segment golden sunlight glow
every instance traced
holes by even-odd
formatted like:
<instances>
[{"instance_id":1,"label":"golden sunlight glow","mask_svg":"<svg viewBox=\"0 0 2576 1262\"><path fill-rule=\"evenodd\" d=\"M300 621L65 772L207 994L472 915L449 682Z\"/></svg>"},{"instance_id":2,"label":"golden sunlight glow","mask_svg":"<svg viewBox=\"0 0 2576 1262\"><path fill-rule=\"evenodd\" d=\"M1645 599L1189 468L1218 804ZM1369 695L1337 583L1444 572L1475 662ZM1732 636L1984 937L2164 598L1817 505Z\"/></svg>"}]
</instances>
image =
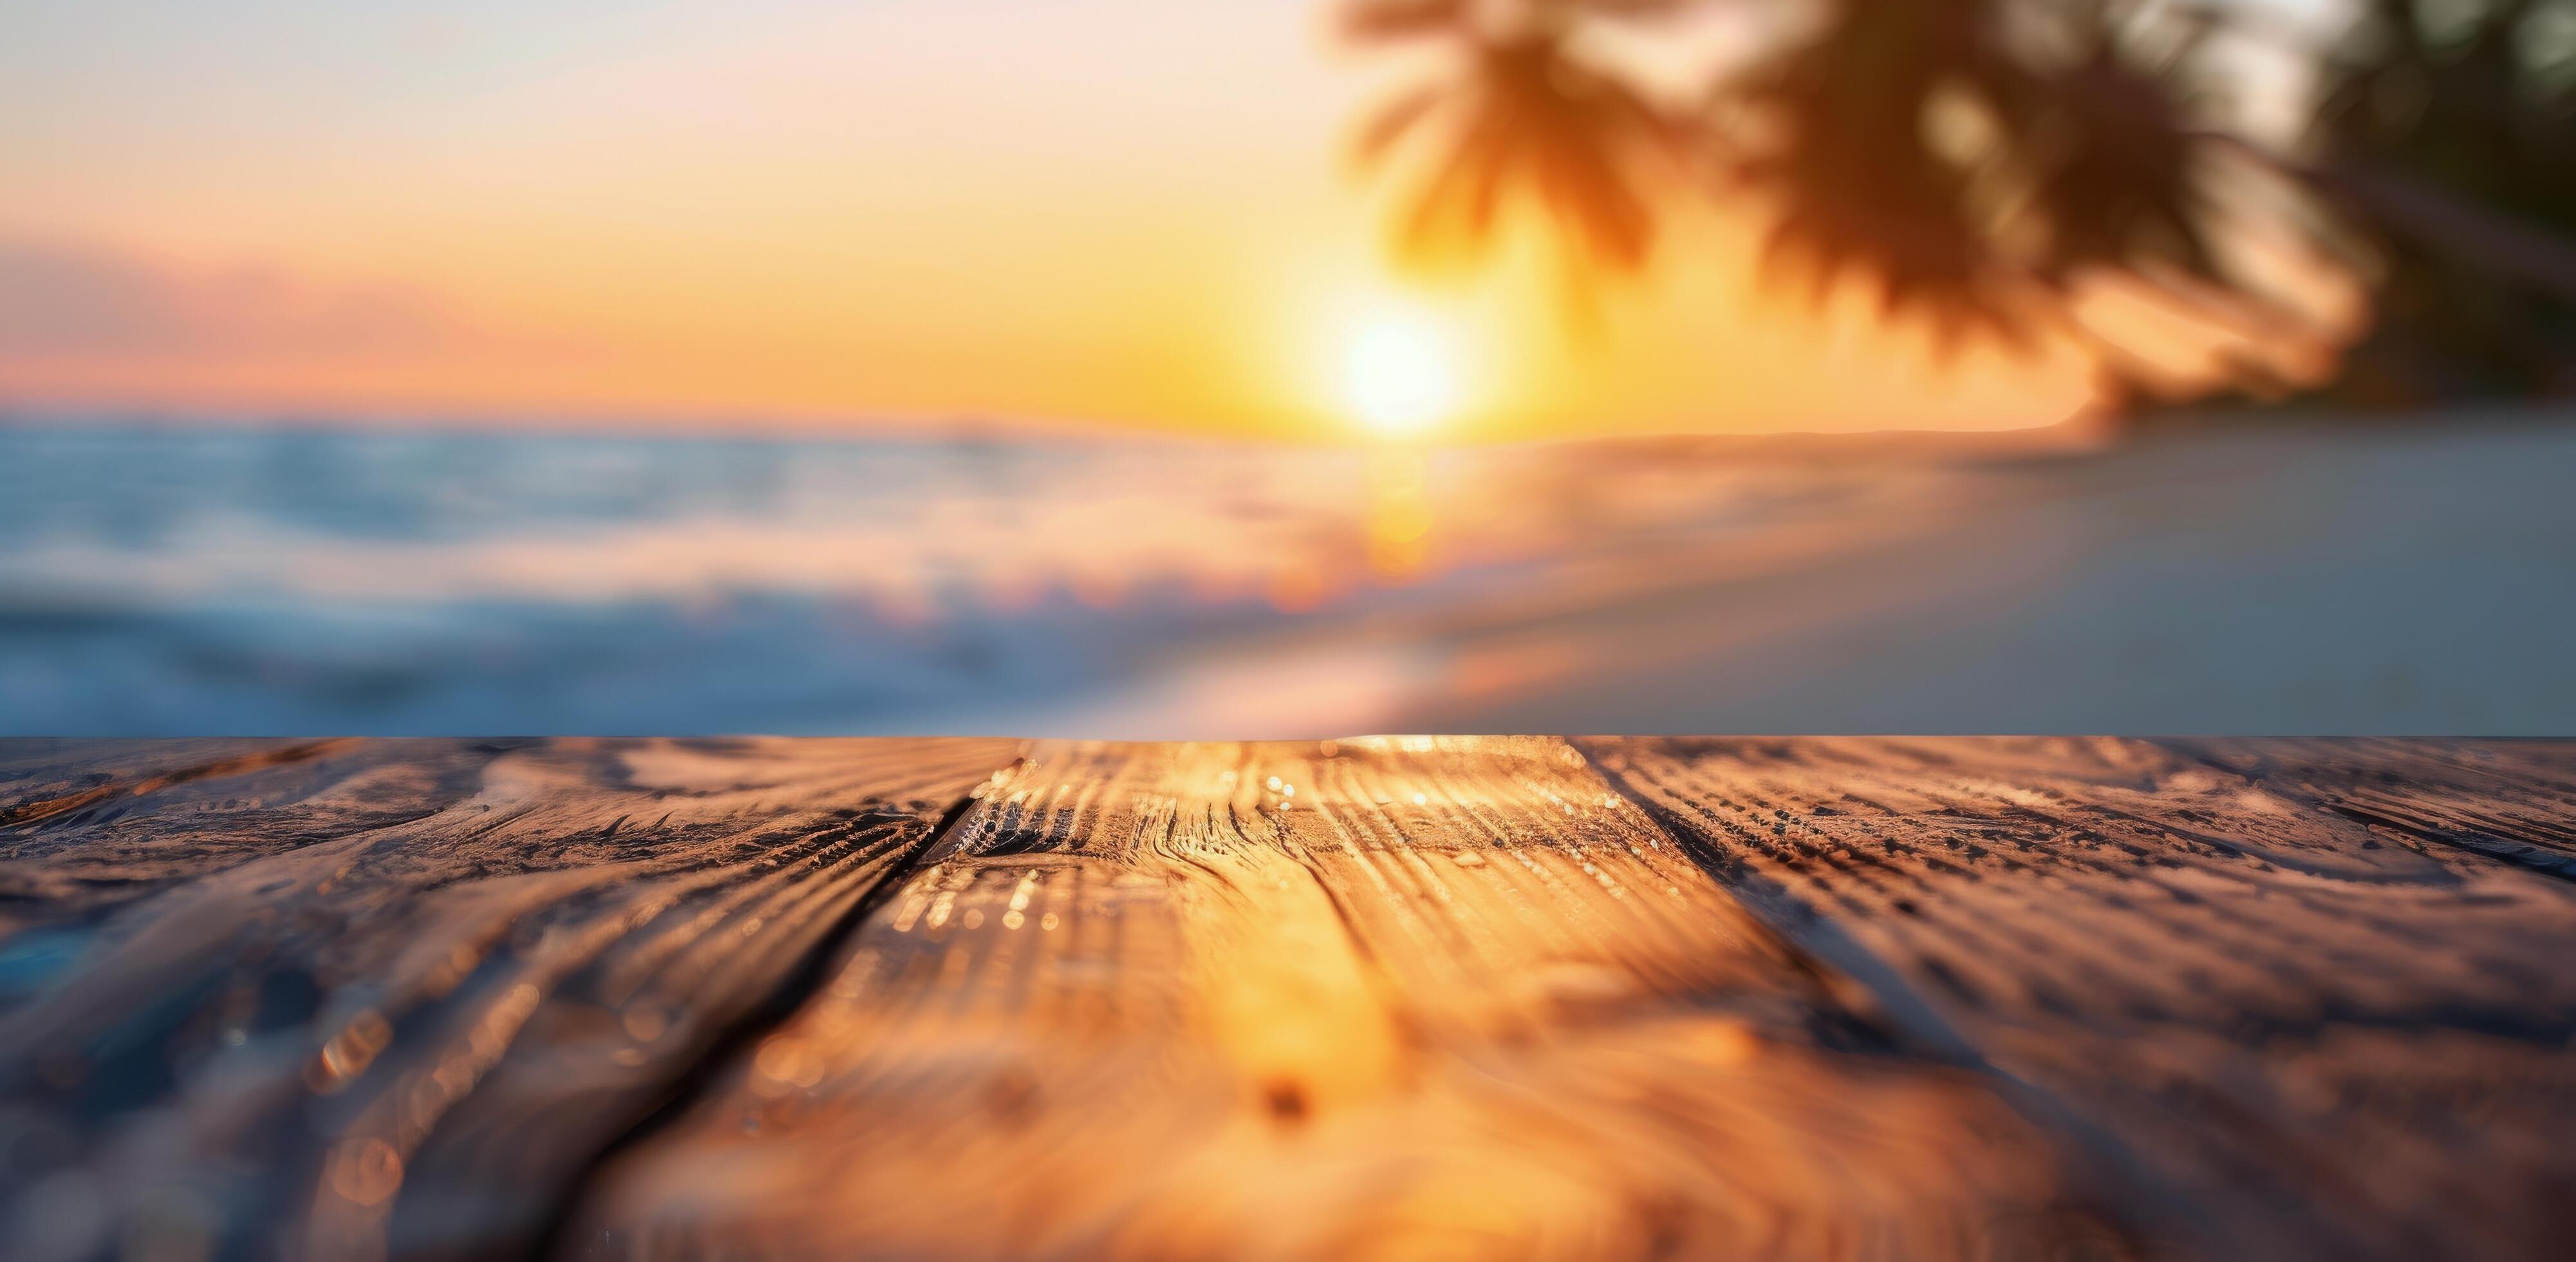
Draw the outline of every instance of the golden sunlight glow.
<instances>
[{"instance_id":1,"label":"golden sunlight glow","mask_svg":"<svg viewBox=\"0 0 2576 1262\"><path fill-rule=\"evenodd\" d=\"M1384 311L1366 317L1354 327L1344 350L1341 381L1344 400L1354 418L1373 432L1386 437L1409 437L1449 418L1458 406L1458 388L1455 346L1444 327L1417 312Z\"/></svg>"},{"instance_id":2,"label":"golden sunlight glow","mask_svg":"<svg viewBox=\"0 0 2576 1262\"><path fill-rule=\"evenodd\" d=\"M298 5L0 5L0 54L42 47L43 74L0 72L0 173L43 172L0 204L0 400L8 408L253 416L910 426L973 416L1305 440L1365 432L1381 442L1756 429L1992 428L2052 422L2091 398L2095 375L2080 348L2056 344L2032 359L1981 351L1954 368L1913 331L1895 335L1864 296L1804 319L1761 294L1759 225L1730 212L1677 215L1649 283L1603 291L1601 337L1568 337L1560 259L1547 235L1520 233L1485 265L1438 279L1389 268L1386 197L1355 187L1338 161L1369 85L1313 39L1325 1L784 5L666 0L611 23L568 0L470 0L435 23L381 5L318 24ZM235 79L247 49L278 73L247 94ZM386 73L350 80L351 49L386 50Z\"/></svg>"}]
</instances>

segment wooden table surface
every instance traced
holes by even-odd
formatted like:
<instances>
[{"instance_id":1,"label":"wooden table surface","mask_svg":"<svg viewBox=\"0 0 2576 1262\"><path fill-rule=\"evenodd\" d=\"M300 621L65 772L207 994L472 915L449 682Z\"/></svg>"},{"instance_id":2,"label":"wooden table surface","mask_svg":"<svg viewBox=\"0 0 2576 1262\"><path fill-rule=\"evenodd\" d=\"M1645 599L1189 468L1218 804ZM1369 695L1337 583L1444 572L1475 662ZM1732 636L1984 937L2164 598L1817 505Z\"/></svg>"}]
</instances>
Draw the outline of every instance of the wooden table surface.
<instances>
[{"instance_id":1,"label":"wooden table surface","mask_svg":"<svg viewBox=\"0 0 2576 1262\"><path fill-rule=\"evenodd\" d=\"M0 1255L16 1258L649 1256L749 1258L2570 1257L2576 1225L2576 743L2346 741L1380 738L1286 745L1111 745L974 740L0 742Z\"/></svg>"}]
</instances>

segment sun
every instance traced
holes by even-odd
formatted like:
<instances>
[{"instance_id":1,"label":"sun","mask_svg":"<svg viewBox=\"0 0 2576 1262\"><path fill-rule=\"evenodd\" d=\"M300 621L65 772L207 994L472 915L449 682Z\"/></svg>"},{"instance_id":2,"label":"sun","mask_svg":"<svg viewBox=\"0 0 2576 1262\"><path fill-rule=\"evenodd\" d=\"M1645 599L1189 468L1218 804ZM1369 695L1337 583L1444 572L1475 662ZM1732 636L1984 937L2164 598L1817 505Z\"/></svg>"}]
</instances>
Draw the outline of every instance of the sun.
<instances>
[{"instance_id":1,"label":"sun","mask_svg":"<svg viewBox=\"0 0 2576 1262\"><path fill-rule=\"evenodd\" d=\"M1345 404L1358 422L1380 436L1394 438L1414 436L1448 418L1457 409L1458 391L1455 350L1444 326L1420 313L1386 310L1364 317L1351 328L1342 356L1341 387Z\"/></svg>"}]
</instances>

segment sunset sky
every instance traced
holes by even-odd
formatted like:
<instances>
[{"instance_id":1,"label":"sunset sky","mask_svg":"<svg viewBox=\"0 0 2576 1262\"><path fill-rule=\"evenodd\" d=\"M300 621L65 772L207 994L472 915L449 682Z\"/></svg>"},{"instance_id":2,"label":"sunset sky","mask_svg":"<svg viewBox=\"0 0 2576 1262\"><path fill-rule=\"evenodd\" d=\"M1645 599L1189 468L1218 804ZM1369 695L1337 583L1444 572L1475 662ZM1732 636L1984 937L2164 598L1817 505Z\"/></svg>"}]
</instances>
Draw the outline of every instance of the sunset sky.
<instances>
[{"instance_id":1,"label":"sunset sky","mask_svg":"<svg viewBox=\"0 0 2576 1262\"><path fill-rule=\"evenodd\" d=\"M1469 279L1418 280L1390 270L1381 247L1386 194L1347 169L1344 144L1362 109L1402 75L1333 46L1320 0L943 0L936 2L473 0L406 12L329 0L249 5L189 0L15 0L0 16L0 409L353 416L822 422L990 417L1109 422L1206 432L1335 438L1357 425L1345 372L1367 328L1433 329L1456 378L1439 426L1464 437L1619 431L1993 427L2051 422L2083 402L2085 374L2070 357L1969 358L1944 371L1919 340L1876 329L1858 308L1819 319L1787 299L1756 298L1746 229L1717 213L1676 225L1662 268L1584 332L1552 311L1555 276L1532 251Z\"/></svg>"}]
</instances>

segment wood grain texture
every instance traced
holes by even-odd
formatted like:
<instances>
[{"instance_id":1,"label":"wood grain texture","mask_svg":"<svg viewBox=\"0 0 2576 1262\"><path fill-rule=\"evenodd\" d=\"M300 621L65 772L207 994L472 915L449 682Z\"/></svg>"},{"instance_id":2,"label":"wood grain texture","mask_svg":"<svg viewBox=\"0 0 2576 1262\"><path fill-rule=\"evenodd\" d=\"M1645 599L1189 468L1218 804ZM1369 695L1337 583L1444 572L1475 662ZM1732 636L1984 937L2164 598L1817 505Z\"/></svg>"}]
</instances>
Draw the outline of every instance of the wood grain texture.
<instances>
[{"instance_id":1,"label":"wood grain texture","mask_svg":"<svg viewBox=\"0 0 2576 1262\"><path fill-rule=\"evenodd\" d=\"M568 1243L591 1256L1090 1258L1654 1257L2017 1254L2110 1237L2066 1179L2055 1143L1943 1050L1913 1042L1745 912L1565 744L1551 740L1448 739L1241 746L1050 747L994 788L939 854L871 918L821 996L748 1054L697 1109L612 1168Z\"/></svg>"},{"instance_id":2,"label":"wood grain texture","mask_svg":"<svg viewBox=\"0 0 2576 1262\"><path fill-rule=\"evenodd\" d=\"M1013 742L359 742L101 750L93 774L63 775L59 749L0 747L25 774L0 834L0 891L18 931L0 945L0 975L16 992L0 1018L0 1141L17 1255L102 1256L171 1244L258 1256L485 1255L529 1242L598 1151L652 1109L744 1018L775 999L897 861L925 844L950 808L1018 755Z\"/></svg>"},{"instance_id":3,"label":"wood grain texture","mask_svg":"<svg viewBox=\"0 0 2576 1262\"><path fill-rule=\"evenodd\" d=\"M58 919L80 916L281 844L292 845L303 824L342 828L384 823L437 808L436 778L452 759L469 766L478 758L459 743L421 744L401 752L386 744L349 741L0 741L0 916ZM109 827L129 815L171 816L188 811L216 811L225 823L209 830L151 832ZM331 795L326 791L391 767L399 783L367 784L375 793ZM239 826L264 807L257 830Z\"/></svg>"},{"instance_id":4,"label":"wood grain texture","mask_svg":"<svg viewBox=\"0 0 2576 1262\"><path fill-rule=\"evenodd\" d=\"M2336 813L2409 839L2468 849L2555 876L2576 879L2576 741L2267 740L2179 742L2182 750Z\"/></svg>"},{"instance_id":5,"label":"wood grain texture","mask_svg":"<svg viewBox=\"0 0 2576 1262\"><path fill-rule=\"evenodd\" d=\"M0 1254L12 1258L489 1256L906 1258L2561 1257L2576 1217L2576 745L2569 742L1384 738L1315 744L1119 745L993 741L442 741L0 742Z\"/></svg>"},{"instance_id":6,"label":"wood grain texture","mask_svg":"<svg viewBox=\"0 0 2576 1262\"><path fill-rule=\"evenodd\" d=\"M1958 1034L1997 1068L2040 1094L2104 1160L2134 1169L2140 1196L2122 1208L2131 1222L2173 1234L2172 1247L2211 1256L2555 1256L2576 1233L2576 1074L2569 1069L2576 1001L2576 886L2461 848L2412 839L2312 805L2332 747L2206 742L2184 750L2131 741L1587 741L1602 769L1685 839L1766 924L1872 987L1889 1009ZM2360 776L2436 815L2475 799L2487 820L2549 818L2549 784L2465 773L2475 749L2352 748L2347 764L2402 767L2400 787ZM2245 773L2267 764L2306 767L2283 784ZM2568 770L2563 747L2523 755Z\"/></svg>"}]
</instances>

